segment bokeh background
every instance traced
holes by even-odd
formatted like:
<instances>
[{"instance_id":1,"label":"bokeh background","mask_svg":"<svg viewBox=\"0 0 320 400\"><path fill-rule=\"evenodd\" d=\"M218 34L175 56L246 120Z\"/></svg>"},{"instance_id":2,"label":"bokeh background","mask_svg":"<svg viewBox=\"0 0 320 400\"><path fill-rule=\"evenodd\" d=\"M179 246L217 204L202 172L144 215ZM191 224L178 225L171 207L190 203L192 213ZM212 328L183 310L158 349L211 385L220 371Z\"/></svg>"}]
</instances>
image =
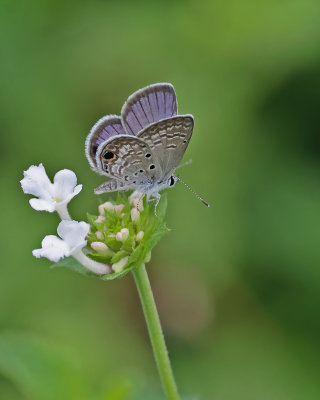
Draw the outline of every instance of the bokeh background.
<instances>
[{"instance_id":1,"label":"bokeh background","mask_svg":"<svg viewBox=\"0 0 320 400\"><path fill-rule=\"evenodd\" d=\"M213 205L208 210L180 184L169 191L167 223L172 230L154 250L149 271L179 388L184 399L273 400L319 399L320 262L320 131L320 4L318 0L168 1L118 1L2 0L0 10L1 236L0 301L0 399L62 400L67 399L122 400L163 399L138 298L131 276L111 283L84 277L63 269L50 270L50 261L33 259L30 250L39 247L43 236L56 233L57 215L38 213L31 209L19 183L23 171L33 164L44 163L50 177L63 168L73 169L85 188L71 203L70 210L75 219L85 219L87 211L94 213L99 202L92 190L104 180L90 170L84 154L84 140L92 125L104 114L117 114L128 95L140 88L155 82L172 82L176 88L180 112L195 114L195 131L184 160L192 158L194 163L180 171L182 178Z\"/></svg>"}]
</instances>

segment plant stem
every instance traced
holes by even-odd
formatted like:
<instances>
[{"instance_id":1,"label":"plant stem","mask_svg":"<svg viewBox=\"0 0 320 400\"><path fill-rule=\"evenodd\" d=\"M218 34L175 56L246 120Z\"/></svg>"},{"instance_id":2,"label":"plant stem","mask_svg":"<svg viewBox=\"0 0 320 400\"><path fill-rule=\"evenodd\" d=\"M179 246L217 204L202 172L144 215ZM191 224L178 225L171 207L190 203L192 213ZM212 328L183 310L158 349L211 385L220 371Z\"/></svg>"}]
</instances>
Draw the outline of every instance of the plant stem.
<instances>
[{"instance_id":1,"label":"plant stem","mask_svg":"<svg viewBox=\"0 0 320 400\"><path fill-rule=\"evenodd\" d=\"M150 338L159 373L168 400L178 400L180 399L178 394L176 385L171 367L169 358L157 310L147 272L144 263L138 268L133 270L133 274L140 298L149 333Z\"/></svg>"}]
</instances>

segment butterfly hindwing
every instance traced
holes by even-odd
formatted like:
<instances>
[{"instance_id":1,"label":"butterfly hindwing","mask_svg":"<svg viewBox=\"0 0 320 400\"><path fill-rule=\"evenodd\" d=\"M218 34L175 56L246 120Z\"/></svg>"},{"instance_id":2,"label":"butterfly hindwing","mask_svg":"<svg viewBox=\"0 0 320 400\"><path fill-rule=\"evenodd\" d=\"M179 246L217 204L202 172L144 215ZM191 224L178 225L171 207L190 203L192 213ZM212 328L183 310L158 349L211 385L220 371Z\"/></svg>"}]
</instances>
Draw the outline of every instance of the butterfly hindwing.
<instances>
[{"instance_id":1,"label":"butterfly hindwing","mask_svg":"<svg viewBox=\"0 0 320 400\"><path fill-rule=\"evenodd\" d=\"M177 114L177 102L174 87L168 83L158 83L146 87L136 92L129 97L122 108L121 113L124 128L128 134L136 135L147 126L162 119L171 117Z\"/></svg>"},{"instance_id":2,"label":"butterfly hindwing","mask_svg":"<svg viewBox=\"0 0 320 400\"><path fill-rule=\"evenodd\" d=\"M125 135L117 136L101 144L97 150L96 161L100 169L104 171L109 176L125 182L128 186L132 185L139 186L145 186L153 182L157 173L161 170L157 161L153 158L151 149L144 141L133 136Z\"/></svg>"}]
</instances>

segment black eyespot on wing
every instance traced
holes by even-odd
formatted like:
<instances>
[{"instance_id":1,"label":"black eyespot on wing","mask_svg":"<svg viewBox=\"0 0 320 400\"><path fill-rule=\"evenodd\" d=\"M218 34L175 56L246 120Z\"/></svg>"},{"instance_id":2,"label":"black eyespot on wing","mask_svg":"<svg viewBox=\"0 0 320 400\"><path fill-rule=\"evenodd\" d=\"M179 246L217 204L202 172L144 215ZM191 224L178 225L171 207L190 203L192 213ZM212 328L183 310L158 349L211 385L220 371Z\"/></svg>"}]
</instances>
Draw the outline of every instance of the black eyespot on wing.
<instances>
[{"instance_id":1,"label":"black eyespot on wing","mask_svg":"<svg viewBox=\"0 0 320 400\"><path fill-rule=\"evenodd\" d=\"M104 164L104 168L103 166L105 172L108 173L108 165Z\"/></svg>"},{"instance_id":2,"label":"black eyespot on wing","mask_svg":"<svg viewBox=\"0 0 320 400\"><path fill-rule=\"evenodd\" d=\"M144 172L141 168L139 172L142 173Z\"/></svg>"},{"instance_id":3,"label":"black eyespot on wing","mask_svg":"<svg viewBox=\"0 0 320 400\"><path fill-rule=\"evenodd\" d=\"M103 154L103 158L107 160L111 160L115 158L115 154L112 152L107 150L107 152L106 150Z\"/></svg>"},{"instance_id":4,"label":"black eyespot on wing","mask_svg":"<svg viewBox=\"0 0 320 400\"><path fill-rule=\"evenodd\" d=\"M169 186L173 186L175 182L175 180L173 176L170 177Z\"/></svg>"},{"instance_id":5,"label":"black eyespot on wing","mask_svg":"<svg viewBox=\"0 0 320 400\"><path fill-rule=\"evenodd\" d=\"M151 170L155 168L155 164L154 166L153 164L149 166L150 171Z\"/></svg>"},{"instance_id":6,"label":"black eyespot on wing","mask_svg":"<svg viewBox=\"0 0 320 400\"><path fill-rule=\"evenodd\" d=\"M150 158L151 156L151 154L150 153L146 153L145 156L146 158Z\"/></svg>"},{"instance_id":7,"label":"black eyespot on wing","mask_svg":"<svg viewBox=\"0 0 320 400\"><path fill-rule=\"evenodd\" d=\"M187 143L187 140L184 140L183 142L184 144Z\"/></svg>"}]
</instances>

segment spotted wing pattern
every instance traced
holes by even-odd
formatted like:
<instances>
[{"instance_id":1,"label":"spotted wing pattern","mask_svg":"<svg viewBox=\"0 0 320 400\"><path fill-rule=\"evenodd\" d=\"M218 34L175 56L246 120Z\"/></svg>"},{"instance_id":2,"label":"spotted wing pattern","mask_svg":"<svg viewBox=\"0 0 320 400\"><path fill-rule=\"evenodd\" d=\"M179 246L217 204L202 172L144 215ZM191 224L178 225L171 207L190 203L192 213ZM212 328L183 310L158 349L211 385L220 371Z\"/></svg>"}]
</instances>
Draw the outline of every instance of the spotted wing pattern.
<instances>
[{"instance_id":1,"label":"spotted wing pattern","mask_svg":"<svg viewBox=\"0 0 320 400\"><path fill-rule=\"evenodd\" d=\"M122 135L126 133L123 127L122 122L120 117L115 115L109 115L100 119L92 128L90 133L87 138L85 147L86 149L86 155L88 160L90 164L93 169L97 170L96 155L97 150L100 144L113 136Z\"/></svg>"},{"instance_id":2,"label":"spotted wing pattern","mask_svg":"<svg viewBox=\"0 0 320 400\"><path fill-rule=\"evenodd\" d=\"M99 147L97 155L97 160L100 164L100 168L109 176L125 183L128 190L131 186L136 187L152 185L155 179L157 172L160 171L160 166L156 159L152 156L152 152L149 146L142 140L133 136L124 135L113 138Z\"/></svg>"},{"instance_id":3,"label":"spotted wing pattern","mask_svg":"<svg viewBox=\"0 0 320 400\"><path fill-rule=\"evenodd\" d=\"M121 114L124 128L128 134L136 135L142 130L149 125L160 120L174 116L177 114L177 102L174 87L168 83L158 83L146 87L136 92L129 97L122 108Z\"/></svg>"},{"instance_id":4,"label":"spotted wing pattern","mask_svg":"<svg viewBox=\"0 0 320 400\"><path fill-rule=\"evenodd\" d=\"M156 177L159 179L164 180L170 176L179 164L186 150L193 132L194 120L192 115L180 115L157 122L151 125L139 133L137 137L143 140L149 147L152 153L153 158L161 166L160 177Z\"/></svg>"}]
</instances>

